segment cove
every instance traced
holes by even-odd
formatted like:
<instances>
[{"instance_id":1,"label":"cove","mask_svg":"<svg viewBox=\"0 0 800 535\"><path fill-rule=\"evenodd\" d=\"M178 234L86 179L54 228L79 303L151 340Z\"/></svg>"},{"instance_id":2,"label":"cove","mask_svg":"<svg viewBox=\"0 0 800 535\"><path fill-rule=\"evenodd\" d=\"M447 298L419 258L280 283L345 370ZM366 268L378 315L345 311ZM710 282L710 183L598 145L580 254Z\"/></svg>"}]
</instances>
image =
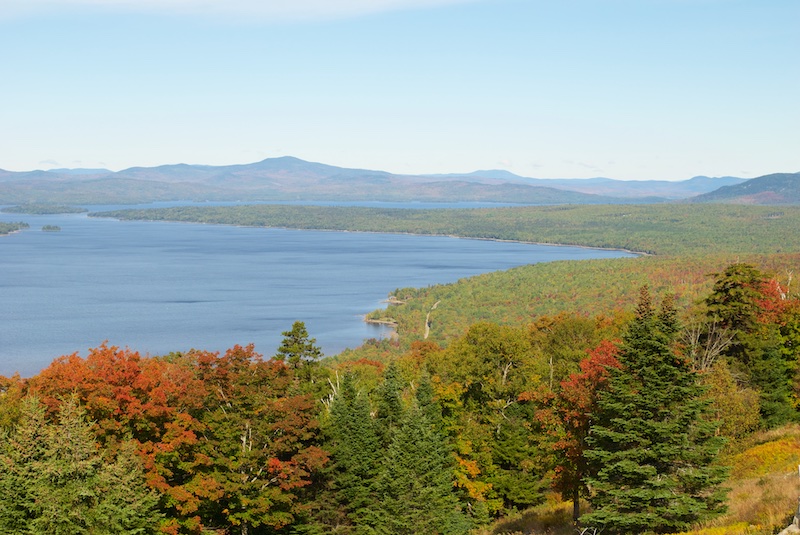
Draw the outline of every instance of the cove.
<instances>
[{"instance_id":1,"label":"cove","mask_svg":"<svg viewBox=\"0 0 800 535\"><path fill-rule=\"evenodd\" d=\"M387 336L385 328L364 323L361 316L381 306L389 291L402 287L418 287L455 281L461 278L536 262L632 256L626 252L442 237L233 227L182 223L117 221L78 214L43 215L0 214L0 221L28 221L30 229L0 238L0 375L33 376L59 356L76 352L81 355L104 342L155 356L195 348L222 352L233 345L254 343L258 352L271 357L294 320L302 320L327 356L358 345L365 339ZM60 226L60 232L42 232L44 225Z\"/></svg>"}]
</instances>

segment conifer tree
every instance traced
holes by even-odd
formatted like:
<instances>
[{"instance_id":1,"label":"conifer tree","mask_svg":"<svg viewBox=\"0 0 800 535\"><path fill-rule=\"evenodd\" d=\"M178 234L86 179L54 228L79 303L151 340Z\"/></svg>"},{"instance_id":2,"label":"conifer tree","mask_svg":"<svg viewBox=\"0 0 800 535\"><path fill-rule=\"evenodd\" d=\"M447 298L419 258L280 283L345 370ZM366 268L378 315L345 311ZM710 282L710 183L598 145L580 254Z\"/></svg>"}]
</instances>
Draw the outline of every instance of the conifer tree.
<instances>
[{"instance_id":1,"label":"conifer tree","mask_svg":"<svg viewBox=\"0 0 800 535\"><path fill-rule=\"evenodd\" d=\"M369 533L370 529L367 525L370 512L376 505L376 495L375 486L380 464L382 451L374 423L371 417L369 402L365 395L358 392L352 374L345 374L341 386L331 405L331 433L333 437L331 452L333 466L331 470L332 490L340 506L346 510L348 518L354 527L351 533Z\"/></svg>"},{"instance_id":2,"label":"conifer tree","mask_svg":"<svg viewBox=\"0 0 800 535\"><path fill-rule=\"evenodd\" d=\"M36 398L27 398L24 403L20 421L16 429L8 435L4 450L0 457L5 469L0 478L0 533L15 533L89 534L94 533L155 533L159 519L155 509L157 498L154 493L146 488L142 467L134 455L132 446L124 445L112 461L107 463L97 446L91 424L86 420L85 413L72 398L61 404L57 423L48 423L44 417L44 409Z\"/></svg>"},{"instance_id":3,"label":"conifer tree","mask_svg":"<svg viewBox=\"0 0 800 535\"><path fill-rule=\"evenodd\" d=\"M750 349L748 336L757 329L760 310L760 302L763 298L761 291L767 281L767 276L753 266L743 263L737 263L729 266L721 273L716 274L716 279L711 294L706 298L707 313L710 319L717 321L724 328L731 330L734 336L734 342L726 349L726 354L737 360L747 364Z\"/></svg>"},{"instance_id":4,"label":"conifer tree","mask_svg":"<svg viewBox=\"0 0 800 535\"><path fill-rule=\"evenodd\" d=\"M294 372L294 386L298 393L308 394L317 400L328 394L328 369L320 365L320 360L324 354L316 343L316 339L310 337L304 322L300 321L294 321L291 330L282 332L283 338L274 358L285 363Z\"/></svg>"},{"instance_id":5,"label":"conifer tree","mask_svg":"<svg viewBox=\"0 0 800 535\"><path fill-rule=\"evenodd\" d=\"M37 494L38 465L45 457L45 438L46 424L44 408L36 398L29 397L22 401L21 414L18 424L13 430L9 428L3 429L0 438L0 515L0 533L26 533L30 519L35 517Z\"/></svg>"},{"instance_id":6,"label":"conifer tree","mask_svg":"<svg viewBox=\"0 0 800 535\"><path fill-rule=\"evenodd\" d=\"M712 292L706 299L707 315L732 333L732 342L723 352L732 368L746 375L750 385L760 389L760 409L762 424L768 428L777 426L798 418L791 385L797 369L797 354L791 343L785 345L782 335L791 323L791 313L778 322L769 319L770 312L785 305L785 301L773 293L778 289L771 283L767 275L749 264L736 262L717 275Z\"/></svg>"},{"instance_id":7,"label":"conifer tree","mask_svg":"<svg viewBox=\"0 0 800 535\"><path fill-rule=\"evenodd\" d=\"M714 436L714 426L703 420L705 402L701 399L702 391L689 362L674 351L673 340L678 327L670 300L665 300L659 313L653 308L647 288L643 288L635 317L624 338L618 359L623 367L610 370L608 388L600 394L595 422L587 439L590 448L584 453L589 464L588 484L591 492L590 501L593 511L581 517L583 525L602 528L605 535L682 532L692 523L724 511L724 492L719 488L724 476L724 469L712 465L721 443Z\"/></svg>"},{"instance_id":8,"label":"conifer tree","mask_svg":"<svg viewBox=\"0 0 800 535\"><path fill-rule=\"evenodd\" d=\"M401 420L403 412L402 396L403 386L398 369L394 361L385 370L383 376L383 380L376 390L376 403L377 413L376 422L380 440L383 447L388 447L391 440L391 435Z\"/></svg>"},{"instance_id":9,"label":"conifer tree","mask_svg":"<svg viewBox=\"0 0 800 535\"><path fill-rule=\"evenodd\" d=\"M441 410L437 412L428 387L422 386L419 397L405 413L392 439L378 483L378 488L381 498L380 509L376 511L375 532L384 535L413 535L423 533L434 535L460 535L468 532L470 527L469 520L462 512L454 490L454 459L441 430Z\"/></svg>"},{"instance_id":10,"label":"conifer tree","mask_svg":"<svg viewBox=\"0 0 800 535\"><path fill-rule=\"evenodd\" d=\"M279 347L275 358L285 362L288 366L296 369L305 363L313 363L323 356L321 350L316 344L316 339L310 337L303 321L295 321L292 326L291 330L282 332L283 339Z\"/></svg>"}]
</instances>

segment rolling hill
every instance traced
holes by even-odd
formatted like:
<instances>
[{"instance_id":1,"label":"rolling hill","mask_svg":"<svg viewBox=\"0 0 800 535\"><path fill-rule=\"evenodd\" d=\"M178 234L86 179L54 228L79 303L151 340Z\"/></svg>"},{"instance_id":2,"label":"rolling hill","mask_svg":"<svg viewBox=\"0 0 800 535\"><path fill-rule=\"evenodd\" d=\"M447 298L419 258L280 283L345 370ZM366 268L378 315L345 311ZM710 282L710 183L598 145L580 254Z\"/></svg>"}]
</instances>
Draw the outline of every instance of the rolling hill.
<instances>
[{"instance_id":1,"label":"rolling hill","mask_svg":"<svg viewBox=\"0 0 800 535\"><path fill-rule=\"evenodd\" d=\"M752 179L740 184L725 186L713 191L699 195L688 200L693 203L715 203L773 205L800 204L800 173L776 173Z\"/></svg>"}]
</instances>

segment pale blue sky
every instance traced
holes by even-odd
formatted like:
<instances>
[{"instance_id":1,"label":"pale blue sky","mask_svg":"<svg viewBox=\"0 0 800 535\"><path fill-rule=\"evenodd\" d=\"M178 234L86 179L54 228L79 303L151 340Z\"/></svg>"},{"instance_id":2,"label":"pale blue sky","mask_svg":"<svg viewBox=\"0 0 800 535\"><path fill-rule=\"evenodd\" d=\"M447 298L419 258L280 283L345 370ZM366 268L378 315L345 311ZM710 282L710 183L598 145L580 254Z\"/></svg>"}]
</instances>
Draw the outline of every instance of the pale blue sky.
<instances>
[{"instance_id":1,"label":"pale blue sky","mask_svg":"<svg viewBox=\"0 0 800 535\"><path fill-rule=\"evenodd\" d=\"M754 177L772 172L800 172L800 0L0 0L0 169L20 170L79 167L121 168L176 163L223 165L287 155L335 165L409 173L439 173L501 168L529 177L593 177L682 180L697 175Z\"/></svg>"}]
</instances>

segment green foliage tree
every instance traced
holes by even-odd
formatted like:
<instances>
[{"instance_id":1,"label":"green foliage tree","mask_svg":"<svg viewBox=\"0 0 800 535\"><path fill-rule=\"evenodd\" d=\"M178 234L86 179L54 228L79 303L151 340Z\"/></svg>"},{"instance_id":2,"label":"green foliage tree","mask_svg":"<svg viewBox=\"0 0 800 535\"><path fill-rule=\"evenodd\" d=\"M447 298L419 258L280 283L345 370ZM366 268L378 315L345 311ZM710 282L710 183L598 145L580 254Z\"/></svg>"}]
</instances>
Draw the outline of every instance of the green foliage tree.
<instances>
[{"instance_id":1,"label":"green foliage tree","mask_svg":"<svg viewBox=\"0 0 800 535\"><path fill-rule=\"evenodd\" d=\"M532 423L537 406L528 392L543 387L540 377L550 374L546 356L532 350L529 330L481 322L471 326L466 333L445 350L428 356L427 367L440 383L439 387L446 402L446 415L457 452L460 471L459 484L471 499L474 507L486 507L495 514L503 509L522 508L543 502L547 483L544 478L552 449Z\"/></svg>"},{"instance_id":2,"label":"green foliage tree","mask_svg":"<svg viewBox=\"0 0 800 535\"><path fill-rule=\"evenodd\" d=\"M764 347L757 350L750 359L748 370L751 380L751 384L758 388L760 395L759 405L762 424L767 428L773 428L794 420L798 418L797 410L794 406L794 399L791 381L797 368L796 360L788 361L786 357L774 343L766 342Z\"/></svg>"},{"instance_id":3,"label":"green foliage tree","mask_svg":"<svg viewBox=\"0 0 800 535\"><path fill-rule=\"evenodd\" d=\"M412 535L423 533L434 535L463 534L469 531L470 523L462 511L454 489L454 460L445 435L441 431L441 414L431 396L429 387L421 387L420 395L405 412L389 446L384 464L377 483L378 492L381 498L380 508L376 510L374 524L376 533L383 535Z\"/></svg>"},{"instance_id":4,"label":"green foliage tree","mask_svg":"<svg viewBox=\"0 0 800 535\"><path fill-rule=\"evenodd\" d=\"M328 369L320 365L320 359L324 356L321 350L316 344L316 339L309 336L304 322L295 320L291 330L282 332L283 338L276 352L275 359L283 362L293 370L295 385L300 392L312 395L316 399L320 399L328 394Z\"/></svg>"},{"instance_id":5,"label":"green foliage tree","mask_svg":"<svg viewBox=\"0 0 800 535\"><path fill-rule=\"evenodd\" d=\"M719 432L721 436L731 439L738 439L755 430L758 426L760 421L759 400L760 394L758 390L739 384L735 379L726 361L722 359L713 365L710 370L701 375L701 382L707 389L707 396L710 401L709 410L719 425Z\"/></svg>"},{"instance_id":6,"label":"green foliage tree","mask_svg":"<svg viewBox=\"0 0 800 535\"><path fill-rule=\"evenodd\" d=\"M725 349L725 354L746 366L754 352L752 335L758 328L758 320L761 309L760 303L763 298L762 289L767 281L767 276L750 264L736 263L727 267L723 272L716 274L712 291L706 299L707 314L711 320L719 323L722 328L729 329L733 335L733 342Z\"/></svg>"},{"instance_id":7,"label":"green foliage tree","mask_svg":"<svg viewBox=\"0 0 800 535\"><path fill-rule=\"evenodd\" d=\"M97 446L91 424L86 420L85 413L73 398L61 404L56 424L46 422L43 408L35 397L24 400L20 423L7 437L0 459L5 469L0 478L0 531L11 533L85 534L98 533L120 533L143 534L156 532L160 516L155 509L158 500L154 492L146 488L144 473L131 444L124 445L109 462Z\"/></svg>"},{"instance_id":8,"label":"green foliage tree","mask_svg":"<svg viewBox=\"0 0 800 535\"><path fill-rule=\"evenodd\" d=\"M618 359L623 367L610 370L608 388L599 395L598 407L585 455L589 465L588 483L591 493L592 512L581 517L581 523L602 528L608 534L670 533L685 530L691 523L723 512L725 494L720 488L726 471L712 464L721 445L714 435L715 426L703 419L706 402L702 399L703 391L689 362L674 351L673 343L678 328L670 301L665 300L659 313L654 310L647 289L643 287L635 317L624 337Z\"/></svg>"},{"instance_id":9,"label":"green foliage tree","mask_svg":"<svg viewBox=\"0 0 800 535\"><path fill-rule=\"evenodd\" d=\"M333 438L331 445L332 466L330 472L331 485L330 490L335 497L339 507L346 512L347 519L352 527L351 533L370 533L369 521L371 513L377 505L376 484L383 452L376 427L370 413L370 405L367 396L357 391L353 374L346 374L343 378L341 385L331 404L331 434Z\"/></svg>"},{"instance_id":10,"label":"green foliage tree","mask_svg":"<svg viewBox=\"0 0 800 535\"><path fill-rule=\"evenodd\" d=\"M310 362L316 362L322 355L321 349L316 345L316 339L310 337L303 321L295 321L292 326L291 330L282 332L283 339L277 351L275 359L283 361L289 366L293 368L299 368L302 364Z\"/></svg>"},{"instance_id":11,"label":"green foliage tree","mask_svg":"<svg viewBox=\"0 0 800 535\"><path fill-rule=\"evenodd\" d=\"M494 492L502 498L505 507L510 510L520 510L543 502L549 483L545 475L551 467L552 461L551 449L548 437L532 427L538 405L530 401L519 401L503 410L504 422L497 424L491 437L490 450L492 465L487 469L486 480L491 486Z\"/></svg>"},{"instance_id":12,"label":"green foliage tree","mask_svg":"<svg viewBox=\"0 0 800 535\"><path fill-rule=\"evenodd\" d=\"M723 351L733 369L746 375L751 386L760 391L760 408L762 425L769 428L797 419L796 404L792 384L798 365L798 355L794 342L797 337L795 313L788 306L791 302L781 296L777 284L764 273L749 264L735 263L716 276L713 289L706 302L709 317L731 331L733 336L732 343Z\"/></svg>"},{"instance_id":13,"label":"green foliage tree","mask_svg":"<svg viewBox=\"0 0 800 535\"><path fill-rule=\"evenodd\" d=\"M601 317L592 318L576 313L564 313L553 316L542 316L536 319L531 327L531 339L534 350L541 352L548 365L547 383L550 390L558 390L559 384L568 378L570 374L578 372L580 367L580 362L586 358L586 351L597 346L604 336L612 336L609 320Z\"/></svg>"},{"instance_id":14,"label":"green foliage tree","mask_svg":"<svg viewBox=\"0 0 800 535\"><path fill-rule=\"evenodd\" d=\"M396 363L391 363L384 372L383 380L375 392L377 413L376 418L377 429L381 443L386 448L391 441L393 432L399 424L404 411L403 404L403 383Z\"/></svg>"},{"instance_id":15,"label":"green foliage tree","mask_svg":"<svg viewBox=\"0 0 800 535\"><path fill-rule=\"evenodd\" d=\"M235 346L220 358L203 362L200 372L207 389L206 411L202 419L205 428L198 446L207 463L196 466L191 487L202 489L203 502L199 508L206 525L223 525L244 535L276 531L292 524L302 509L296 494L311 482L311 473L322 468L328 455L316 445L318 426L316 418L317 408L310 396L293 393L294 381L292 369L280 360L265 361L250 347Z\"/></svg>"},{"instance_id":16,"label":"green foliage tree","mask_svg":"<svg viewBox=\"0 0 800 535\"><path fill-rule=\"evenodd\" d=\"M2 448L0 452L0 533L24 533L28 530L29 524L38 514L37 496L38 466L45 458L46 450L46 422L44 409L37 399L30 397L23 399L20 410L19 421L14 428L5 427L1 430L0 441Z\"/></svg>"}]
</instances>

